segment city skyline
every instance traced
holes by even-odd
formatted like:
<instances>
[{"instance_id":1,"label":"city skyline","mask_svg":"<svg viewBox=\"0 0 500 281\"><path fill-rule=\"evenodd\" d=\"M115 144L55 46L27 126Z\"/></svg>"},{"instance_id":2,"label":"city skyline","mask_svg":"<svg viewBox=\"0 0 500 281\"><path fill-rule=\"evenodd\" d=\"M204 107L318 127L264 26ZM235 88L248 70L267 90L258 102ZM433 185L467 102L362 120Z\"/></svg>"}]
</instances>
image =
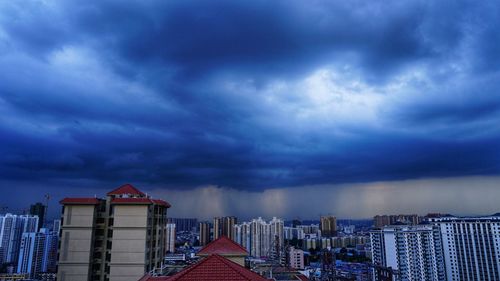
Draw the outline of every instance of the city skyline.
<instances>
[{"instance_id":1,"label":"city skyline","mask_svg":"<svg viewBox=\"0 0 500 281\"><path fill-rule=\"evenodd\" d=\"M300 214L309 218L329 213L340 217L366 218L380 213L421 213L426 211L484 215L498 212L495 198L500 198L500 88L499 15L497 2L356 1L352 2L226 1L159 1L99 2L35 1L1 1L0 6L0 153L0 189L10 195L0 197L0 207L15 211L36 202L45 202L44 194L52 194L47 217L56 218L60 212L59 202L63 197L99 194L124 183L135 184L155 197L173 202L172 216L207 218L232 214L243 218L276 216L294 218Z\"/></svg>"}]
</instances>

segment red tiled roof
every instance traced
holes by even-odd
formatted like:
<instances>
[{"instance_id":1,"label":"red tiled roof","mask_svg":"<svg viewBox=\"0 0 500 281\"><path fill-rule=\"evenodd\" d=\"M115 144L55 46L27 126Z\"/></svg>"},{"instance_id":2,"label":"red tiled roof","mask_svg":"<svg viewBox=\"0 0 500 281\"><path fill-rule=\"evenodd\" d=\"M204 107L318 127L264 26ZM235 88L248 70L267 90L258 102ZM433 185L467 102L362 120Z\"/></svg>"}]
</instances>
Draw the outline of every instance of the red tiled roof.
<instances>
[{"instance_id":1,"label":"red tiled roof","mask_svg":"<svg viewBox=\"0 0 500 281\"><path fill-rule=\"evenodd\" d=\"M229 255L248 255L248 251L243 247L237 243L225 236L221 236L221 237L211 242L201 249L197 254L200 255L208 255L212 254Z\"/></svg>"},{"instance_id":2,"label":"red tiled roof","mask_svg":"<svg viewBox=\"0 0 500 281\"><path fill-rule=\"evenodd\" d=\"M172 206L167 202L163 200L159 199L150 199L156 204L161 205L166 207L169 208Z\"/></svg>"},{"instance_id":3,"label":"red tiled roof","mask_svg":"<svg viewBox=\"0 0 500 281\"><path fill-rule=\"evenodd\" d=\"M97 198L65 198L59 202L61 203L59 204L83 204L94 205L99 204L100 200Z\"/></svg>"},{"instance_id":4,"label":"red tiled roof","mask_svg":"<svg viewBox=\"0 0 500 281\"><path fill-rule=\"evenodd\" d=\"M163 200L146 198L114 198L111 200L111 204L155 204L164 206L168 208L172 205Z\"/></svg>"},{"instance_id":5,"label":"red tiled roof","mask_svg":"<svg viewBox=\"0 0 500 281\"><path fill-rule=\"evenodd\" d=\"M130 184L125 184L116 189L112 191L107 193L108 197L110 195L116 195L129 194L142 196L146 196L146 194L145 194Z\"/></svg>"},{"instance_id":6,"label":"red tiled roof","mask_svg":"<svg viewBox=\"0 0 500 281\"><path fill-rule=\"evenodd\" d=\"M166 277L153 277L145 276L139 280L142 281L158 281L162 280L169 281L226 281L269 281L269 280L245 268L240 265L225 258L219 255L212 255L172 276Z\"/></svg>"}]
</instances>

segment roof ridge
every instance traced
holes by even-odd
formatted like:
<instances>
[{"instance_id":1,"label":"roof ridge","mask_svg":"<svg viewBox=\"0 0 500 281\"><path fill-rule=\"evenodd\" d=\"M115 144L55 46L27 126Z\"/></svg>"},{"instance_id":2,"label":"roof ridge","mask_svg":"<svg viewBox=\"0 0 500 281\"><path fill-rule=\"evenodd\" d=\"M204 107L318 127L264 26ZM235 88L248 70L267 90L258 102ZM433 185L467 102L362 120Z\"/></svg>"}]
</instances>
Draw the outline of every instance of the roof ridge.
<instances>
[{"instance_id":1,"label":"roof ridge","mask_svg":"<svg viewBox=\"0 0 500 281\"><path fill-rule=\"evenodd\" d=\"M125 193L121 190L124 189L129 189L126 191L131 191L131 194L137 194L143 196L147 195L141 191L131 184L130 183L126 183L111 191L107 193L107 195L120 194Z\"/></svg>"},{"instance_id":2,"label":"roof ridge","mask_svg":"<svg viewBox=\"0 0 500 281\"><path fill-rule=\"evenodd\" d=\"M209 249L212 246L222 242L222 241L226 241L230 243L230 245L235 246L239 249L248 254L248 250L228 237L224 235L222 235L217 239L212 241L203 247L198 253L199 254L204 254L204 251Z\"/></svg>"},{"instance_id":3,"label":"roof ridge","mask_svg":"<svg viewBox=\"0 0 500 281\"><path fill-rule=\"evenodd\" d=\"M206 263L211 261L214 259L225 264L226 266L230 267L232 271L238 275L246 280L250 281L255 280L250 276L246 275L245 273L252 275L256 278L259 278L263 280L267 280L264 277L224 257L218 254L212 254L190 267L189 267L175 275L172 276L170 280L174 281L180 279L186 275L190 273Z\"/></svg>"}]
</instances>

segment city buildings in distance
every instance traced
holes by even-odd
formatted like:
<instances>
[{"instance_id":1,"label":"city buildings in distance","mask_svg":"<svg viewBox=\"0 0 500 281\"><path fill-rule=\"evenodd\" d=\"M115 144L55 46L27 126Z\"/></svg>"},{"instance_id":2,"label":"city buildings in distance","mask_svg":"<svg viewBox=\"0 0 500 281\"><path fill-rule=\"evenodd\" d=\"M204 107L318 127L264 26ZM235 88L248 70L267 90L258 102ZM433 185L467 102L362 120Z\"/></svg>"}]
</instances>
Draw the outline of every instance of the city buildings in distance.
<instances>
[{"instance_id":1,"label":"city buildings in distance","mask_svg":"<svg viewBox=\"0 0 500 281\"><path fill-rule=\"evenodd\" d=\"M331 237L336 235L337 231L337 220L335 216L321 216L320 219L320 226L321 236L326 237Z\"/></svg>"}]
</instances>

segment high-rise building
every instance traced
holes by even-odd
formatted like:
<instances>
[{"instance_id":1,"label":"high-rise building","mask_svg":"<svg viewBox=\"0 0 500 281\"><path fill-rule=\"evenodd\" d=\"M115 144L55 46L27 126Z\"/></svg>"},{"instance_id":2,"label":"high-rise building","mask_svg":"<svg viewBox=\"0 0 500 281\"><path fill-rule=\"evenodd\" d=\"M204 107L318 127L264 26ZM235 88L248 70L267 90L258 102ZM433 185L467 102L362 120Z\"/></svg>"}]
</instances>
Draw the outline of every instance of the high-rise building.
<instances>
[{"instance_id":1,"label":"high-rise building","mask_svg":"<svg viewBox=\"0 0 500 281\"><path fill-rule=\"evenodd\" d=\"M320 219L320 225L321 235L324 237L331 237L336 235L337 231L337 220L335 216L321 216Z\"/></svg>"},{"instance_id":2,"label":"high-rise building","mask_svg":"<svg viewBox=\"0 0 500 281\"><path fill-rule=\"evenodd\" d=\"M223 222L223 218L221 217L214 217L213 222L212 240L215 240L219 238L222 234Z\"/></svg>"},{"instance_id":3,"label":"high-rise building","mask_svg":"<svg viewBox=\"0 0 500 281\"><path fill-rule=\"evenodd\" d=\"M58 219L53 221L52 232L54 232L58 234L60 233L61 227L61 220Z\"/></svg>"},{"instance_id":4,"label":"high-rise building","mask_svg":"<svg viewBox=\"0 0 500 281\"><path fill-rule=\"evenodd\" d=\"M243 222L243 223L235 225L234 228L233 240L248 250L251 249L251 228L250 223L246 222Z\"/></svg>"},{"instance_id":5,"label":"high-rise building","mask_svg":"<svg viewBox=\"0 0 500 281\"><path fill-rule=\"evenodd\" d=\"M260 218L254 219L250 222L246 222L234 226L234 231L235 241L247 249L253 257L270 257L278 259L284 257L284 224L283 220L274 217L269 223Z\"/></svg>"},{"instance_id":6,"label":"high-rise building","mask_svg":"<svg viewBox=\"0 0 500 281\"><path fill-rule=\"evenodd\" d=\"M57 273L57 259L58 255L59 237L59 231L53 231L46 234L43 260L42 269L44 273Z\"/></svg>"},{"instance_id":7,"label":"high-rise building","mask_svg":"<svg viewBox=\"0 0 500 281\"><path fill-rule=\"evenodd\" d=\"M200 222L199 225L199 238L200 246L204 246L208 244L211 240L210 239L210 223L208 222Z\"/></svg>"},{"instance_id":8,"label":"high-rise building","mask_svg":"<svg viewBox=\"0 0 500 281\"><path fill-rule=\"evenodd\" d=\"M428 218L429 222L436 225L441 230L445 259L447 277L448 281L461 280L500 280L500 213L492 216L482 217L455 217L451 216L436 218Z\"/></svg>"},{"instance_id":9,"label":"high-rise building","mask_svg":"<svg viewBox=\"0 0 500 281\"><path fill-rule=\"evenodd\" d=\"M378 215L374 217L374 227L377 228L381 228L385 226L393 225L397 223L401 223L409 225L415 225L419 224L422 220L422 217L421 217L416 214L404 215L406 214L400 214L398 215Z\"/></svg>"},{"instance_id":10,"label":"high-rise building","mask_svg":"<svg viewBox=\"0 0 500 281\"><path fill-rule=\"evenodd\" d=\"M176 224L172 223L167 223L166 228L166 251L170 253L174 253L175 252L176 232Z\"/></svg>"},{"instance_id":11,"label":"high-rise building","mask_svg":"<svg viewBox=\"0 0 500 281\"><path fill-rule=\"evenodd\" d=\"M36 203L31 205L30 208L29 214L33 216L38 216L39 220L38 228L37 231L41 230L39 229L41 228L46 226L44 226L45 222L45 218L46 206L43 204L39 202Z\"/></svg>"},{"instance_id":12,"label":"high-rise building","mask_svg":"<svg viewBox=\"0 0 500 281\"><path fill-rule=\"evenodd\" d=\"M441 233L438 227L430 225L406 226L390 226L370 232L371 245L372 249L372 261L375 267L373 268L391 268L396 274L396 280L408 280L437 281L446 280L443 250L441 239ZM379 275L375 269L373 275L374 280L378 281Z\"/></svg>"},{"instance_id":13,"label":"high-rise building","mask_svg":"<svg viewBox=\"0 0 500 281\"><path fill-rule=\"evenodd\" d=\"M60 202L63 206L60 249L57 281L106 281L120 281L137 280L146 273L160 267L165 253L166 239L166 213L170 205L165 201L151 198L130 184L126 184L108 193L106 199L94 198L65 198Z\"/></svg>"},{"instance_id":14,"label":"high-rise building","mask_svg":"<svg viewBox=\"0 0 500 281\"><path fill-rule=\"evenodd\" d=\"M24 273L28 274L31 279L34 279L36 274L43 272L42 267L42 263L45 241L46 236L42 233L32 232L26 232L22 234L20 251L18 264L17 271L19 273Z\"/></svg>"},{"instance_id":15,"label":"high-rise building","mask_svg":"<svg viewBox=\"0 0 500 281\"><path fill-rule=\"evenodd\" d=\"M275 217L273 217L273 218L269 223L271 228L270 233L272 241L270 247L271 247L270 252L272 257L276 259L280 259L285 256L284 253L284 221Z\"/></svg>"},{"instance_id":16,"label":"high-rise building","mask_svg":"<svg viewBox=\"0 0 500 281\"><path fill-rule=\"evenodd\" d=\"M228 216L223 218L222 233L222 235L234 240L234 235L233 228L234 230L234 225L237 224L237 218L233 216Z\"/></svg>"},{"instance_id":17,"label":"high-rise building","mask_svg":"<svg viewBox=\"0 0 500 281\"><path fill-rule=\"evenodd\" d=\"M195 218L168 218L168 223L172 223L176 225L176 231L179 232L191 232L195 230L199 221Z\"/></svg>"},{"instance_id":18,"label":"high-rise building","mask_svg":"<svg viewBox=\"0 0 500 281\"><path fill-rule=\"evenodd\" d=\"M6 215L0 215L0 263L10 263L17 267L18 258L21 245L22 234L25 232L36 232L38 228L39 220L38 216L5 214Z\"/></svg>"},{"instance_id":19,"label":"high-rise building","mask_svg":"<svg viewBox=\"0 0 500 281\"><path fill-rule=\"evenodd\" d=\"M233 234L234 225L237 224L237 218L233 216L229 216L225 217L214 217L213 222L213 240L215 240L222 236L224 236L228 237L232 239L234 238L234 232Z\"/></svg>"},{"instance_id":20,"label":"high-rise building","mask_svg":"<svg viewBox=\"0 0 500 281\"><path fill-rule=\"evenodd\" d=\"M294 247L290 247L290 249L288 251L288 263L290 267L294 269L303 270L304 268L304 251L299 249L295 249Z\"/></svg>"},{"instance_id":21,"label":"high-rise building","mask_svg":"<svg viewBox=\"0 0 500 281\"><path fill-rule=\"evenodd\" d=\"M313 224L309 225L298 225L297 228L301 229L304 234L314 234L318 236L320 236L321 233L319 225Z\"/></svg>"},{"instance_id":22,"label":"high-rise building","mask_svg":"<svg viewBox=\"0 0 500 281\"><path fill-rule=\"evenodd\" d=\"M56 269L58 236L55 232L50 232L46 229L42 228L39 232L26 232L22 234L21 244L17 269L17 273L26 274L32 279L38 279L42 273L55 273Z\"/></svg>"}]
</instances>

